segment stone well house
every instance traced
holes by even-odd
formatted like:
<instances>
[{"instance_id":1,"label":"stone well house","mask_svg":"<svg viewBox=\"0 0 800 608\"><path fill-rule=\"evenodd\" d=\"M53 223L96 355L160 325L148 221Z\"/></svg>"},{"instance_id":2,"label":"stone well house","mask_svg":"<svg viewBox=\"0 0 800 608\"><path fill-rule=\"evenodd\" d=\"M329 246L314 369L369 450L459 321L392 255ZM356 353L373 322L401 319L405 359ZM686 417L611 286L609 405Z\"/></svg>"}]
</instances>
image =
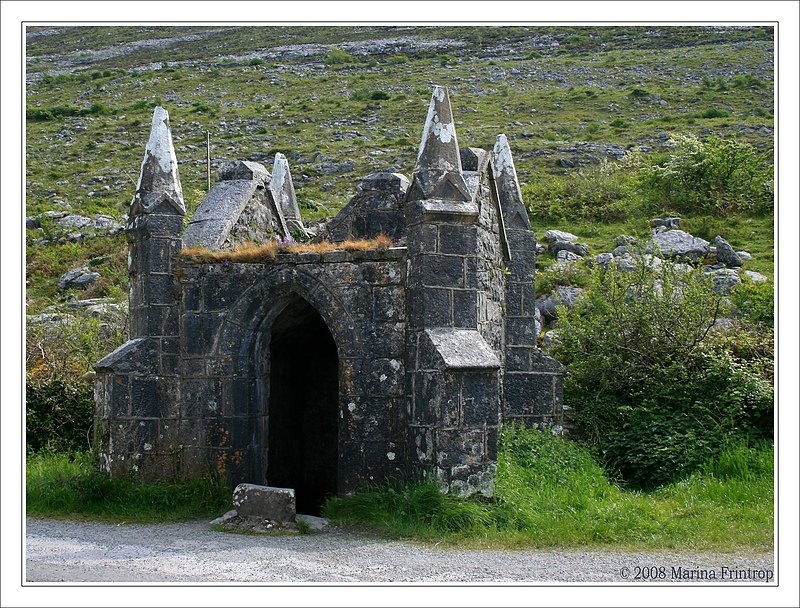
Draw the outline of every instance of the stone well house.
<instances>
[{"instance_id":1,"label":"stone well house","mask_svg":"<svg viewBox=\"0 0 800 608\"><path fill-rule=\"evenodd\" d=\"M305 231L285 156L276 155L272 174L255 162L228 162L184 230L185 209L167 113L157 107L126 229L129 244L130 340L96 364L96 420L102 467L113 475L135 472L145 479L217 475L232 484L245 482L295 488L299 511L314 512L328 494L344 494L390 478L432 476L444 492L491 494L497 456L498 428L503 422L552 423L560 416L563 367L536 348L534 292L535 245L507 138L500 134L493 149L459 148L447 90L434 88L412 179L396 173L374 173L362 181L355 196L316 238L336 243L387 234L397 246L352 251L330 247L325 252L281 253L268 262L237 262L236 247ZM184 255L189 247L232 253L210 262Z\"/></svg>"}]
</instances>

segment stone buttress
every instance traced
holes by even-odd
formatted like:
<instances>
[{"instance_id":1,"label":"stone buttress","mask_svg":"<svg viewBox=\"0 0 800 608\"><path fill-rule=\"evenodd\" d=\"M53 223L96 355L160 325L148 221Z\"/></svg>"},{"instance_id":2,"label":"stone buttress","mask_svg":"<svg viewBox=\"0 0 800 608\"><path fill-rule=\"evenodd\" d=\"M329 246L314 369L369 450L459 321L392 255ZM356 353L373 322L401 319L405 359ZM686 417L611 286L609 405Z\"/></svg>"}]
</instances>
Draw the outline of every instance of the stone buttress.
<instances>
[{"instance_id":1,"label":"stone buttress","mask_svg":"<svg viewBox=\"0 0 800 608\"><path fill-rule=\"evenodd\" d=\"M95 428L101 451L101 467L112 473L138 471L146 478L164 477L163 463L171 459L159 449L158 436L174 431L164 421L174 418L171 412L179 407L179 304L178 261L185 208L167 112L161 108L156 108L135 194L130 207L126 231L129 249L128 263L130 340L95 364L97 375L95 390L98 423Z\"/></svg>"}]
</instances>

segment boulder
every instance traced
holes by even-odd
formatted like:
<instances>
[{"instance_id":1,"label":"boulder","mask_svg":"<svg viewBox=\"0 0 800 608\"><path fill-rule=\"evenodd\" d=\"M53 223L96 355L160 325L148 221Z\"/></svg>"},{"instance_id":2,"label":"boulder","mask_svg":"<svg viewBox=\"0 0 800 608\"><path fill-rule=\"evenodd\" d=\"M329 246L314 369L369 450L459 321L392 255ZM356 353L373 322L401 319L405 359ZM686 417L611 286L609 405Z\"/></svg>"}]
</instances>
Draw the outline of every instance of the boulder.
<instances>
[{"instance_id":1,"label":"boulder","mask_svg":"<svg viewBox=\"0 0 800 608\"><path fill-rule=\"evenodd\" d=\"M571 307L575 305L584 290L570 286L557 286L554 293L547 296L541 296L535 300L535 306L539 311L544 322L552 321L557 318L557 307L560 305Z\"/></svg>"},{"instance_id":2,"label":"boulder","mask_svg":"<svg viewBox=\"0 0 800 608\"><path fill-rule=\"evenodd\" d=\"M753 283L760 283L765 282L769 279L764 275L755 271L743 270L743 274L750 279Z\"/></svg>"},{"instance_id":3,"label":"boulder","mask_svg":"<svg viewBox=\"0 0 800 608\"><path fill-rule=\"evenodd\" d=\"M578 243L567 241L554 241L556 242L551 242L548 248L550 252L556 255L562 251L567 251L578 256L582 257L588 254L588 245L584 243Z\"/></svg>"},{"instance_id":4,"label":"boulder","mask_svg":"<svg viewBox=\"0 0 800 608\"><path fill-rule=\"evenodd\" d=\"M614 254L610 253L602 253L597 255L594 259L594 263L606 270L614 259Z\"/></svg>"},{"instance_id":5,"label":"boulder","mask_svg":"<svg viewBox=\"0 0 800 608\"><path fill-rule=\"evenodd\" d=\"M732 269L722 268L706 273L706 274L711 277L714 291L723 295L729 295L735 286L741 282L741 280L737 272Z\"/></svg>"},{"instance_id":6,"label":"boulder","mask_svg":"<svg viewBox=\"0 0 800 608\"><path fill-rule=\"evenodd\" d=\"M708 242L698 237L695 237L683 231L674 229L658 233L653 235L651 244L648 248L648 252L660 253L662 256L673 259L679 259L691 261L698 261L704 259L708 254L710 250L710 246Z\"/></svg>"},{"instance_id":7,"label":"boulder","mask_svg":"<svg viewBox=\"0 0 800 608\"><path fill-rule=\"evenodd\" d=\"M718 235L715 238L717 260L726 266L735 268L742 266L742 260L736 252L727 241Z\"/></svg>"},{"instance_id":8,"label":"boulder","mask_svg":"<svg viewBox=\"0 0 800 608\"><path fill-rule=\"evenodd\" d=\"M634 245L638 243L638 239L635 237L627 235L620 235L616 237L614 242L615 246L627 246Z\"/></svg>"},{"instance_id":9,"label":"boulder","mask_svg":"<svg viewBox=\"0 0 800 608\"><path fill-rule=\"evenodd\" d=\"M654 218L650 220L651 227L656 228L662 227L668 230L678 229L681 219L682 218L676 217L664 217L662 218Z\"/></svg>"},{"instance_id":10,"label":"boulder","mask_svg":"<svg viewBox=\"0 0 800 608\"><path fill-rule=\"evenodd\" d=\"M294 521L296 513L295 489L287 488L280 488L243 483L235 488L233 495L233 505L240 517L253 517L271 521L279 524L283 524Z\"/></svg>"},{"instance_id":11,"label":"boulder","mask_svg":"<svg viewBox=\"0 0 800 608\"><path fill-rule=\"evenodd\" d=\"M556 255L556 259L560 262L564 262L568 263L577 261L581 259L581 257L570 251L562 249L558 251Z\"/></svg>"},{"instance_id":12,"label":"boulder","mask_svg":"<svg viewBox=\"0 0 800 608\"><path fill-rule=\"evenodd\" d=\"M576 235L570 233L557 230L547 230L544 236L544 240L551 243L559 241L575 242L579 239Z\"/></svg>"},{"instance_id":13,"label":"boulder","mask_svg":"<svg viewBox=\"0 0 800 608\"><path fill-rule=\"evenodd\" d=\"M101 274L91 271L87 266L70 270L60 277L57 283L58 288L62 290L72 288L78 288L85 289L95 282L100 278Z\"/></svg>"}]
</instances>

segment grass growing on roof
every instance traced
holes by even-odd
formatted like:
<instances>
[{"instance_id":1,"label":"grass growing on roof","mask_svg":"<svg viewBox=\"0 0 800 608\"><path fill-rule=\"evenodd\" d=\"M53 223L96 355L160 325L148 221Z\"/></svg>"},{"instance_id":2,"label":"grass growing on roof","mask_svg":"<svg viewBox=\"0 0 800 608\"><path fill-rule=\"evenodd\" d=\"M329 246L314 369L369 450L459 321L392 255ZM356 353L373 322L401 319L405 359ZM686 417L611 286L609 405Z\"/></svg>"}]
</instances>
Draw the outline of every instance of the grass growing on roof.
<instances>
[{"instance_id":1,"label":"grass growing on roof","mask_svg":"<svg viewBox=\"0 0 800 608\"><path fill-rule=\"evenodd\" d=\"M322 241L315 243L304 243L271 241L263 244L248 243L231 250L213 251L203 247L191 247L181 250L181 257L196 263L232 262L247 263L274 263L279 253L301 254L308 253L314 253L320 255L336 251L379 251L389 249L393 244L391 238L382 234L370 239L347 240L335 243L328 241Z\"/></svg>"}]
</instances>

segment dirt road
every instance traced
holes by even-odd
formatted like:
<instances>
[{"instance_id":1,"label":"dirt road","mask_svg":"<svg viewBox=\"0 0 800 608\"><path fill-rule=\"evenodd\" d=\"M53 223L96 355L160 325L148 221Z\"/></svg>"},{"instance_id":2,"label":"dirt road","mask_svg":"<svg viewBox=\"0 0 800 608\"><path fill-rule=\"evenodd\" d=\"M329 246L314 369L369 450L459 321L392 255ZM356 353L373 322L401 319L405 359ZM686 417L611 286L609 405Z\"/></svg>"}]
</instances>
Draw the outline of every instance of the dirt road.
<instances>
[{"instance_id":1,"label":"dirt road","mask_svg":"<svg viewBox=\"0 0 800 608\"><path fill-rule=\"evenodd\" d=\"M205 521L146 525L28 519L26 534L26 580L30 582L231 582L542 582L551 581L576 582L727 582L775 584L772 554L744 556L703 554L631 553L597 550L477 551L429 546L378 538L331 526L324 531L306 535L246 535L217 532Z\"/></svg>"}]
</instances>

